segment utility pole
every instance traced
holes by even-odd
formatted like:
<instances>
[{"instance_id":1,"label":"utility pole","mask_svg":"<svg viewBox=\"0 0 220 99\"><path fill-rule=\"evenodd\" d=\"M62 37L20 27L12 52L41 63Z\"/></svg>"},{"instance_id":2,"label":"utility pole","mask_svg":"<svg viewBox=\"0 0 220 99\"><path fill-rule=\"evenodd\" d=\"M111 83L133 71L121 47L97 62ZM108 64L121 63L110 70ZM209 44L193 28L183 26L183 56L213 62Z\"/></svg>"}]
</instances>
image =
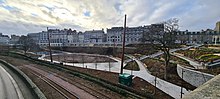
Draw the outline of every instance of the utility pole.
<instances>
[{"instance_id":1,"label":"utility pole","mask_svg":"<svg viewBox=\"0 0 220 99\"><path fill-rule=\"evenodd\" d=\"M181 97L182 99L184 92L183 94L183 89L182 85L183 87L183 82L181 82L181 86L182 84L181 89ZM182 78L183 80L183 74L184 70L182 68L182 76L181 74Z\"/></svg>"},{"instance_id":2,"label":"utility pole","mask_svg":"<svg viewBox=\"0 0 220 99\"><path fill-rule=\"evenodd\" d=\"M47 28L48 40L49 47L48 45L49 49L50 55L50 59L52 63L53 62L51 49L50 42L50 35L48 30L48 26Z\"/></svg>"},{"instance_id":3,"label":"utility pole","mask_svg":"<svg viewBox=\"0 0 220 99\"><path fill-rule=\"evenodd\" d=\"M125 14L124 27L123 39L123 43L122 48L123 46L122 50L121 63L121 69L120 74L124 73L123 72L123 68L124 56L125 44L125 40L126 26L126 14Z\"/></svg>"}]
</instances>

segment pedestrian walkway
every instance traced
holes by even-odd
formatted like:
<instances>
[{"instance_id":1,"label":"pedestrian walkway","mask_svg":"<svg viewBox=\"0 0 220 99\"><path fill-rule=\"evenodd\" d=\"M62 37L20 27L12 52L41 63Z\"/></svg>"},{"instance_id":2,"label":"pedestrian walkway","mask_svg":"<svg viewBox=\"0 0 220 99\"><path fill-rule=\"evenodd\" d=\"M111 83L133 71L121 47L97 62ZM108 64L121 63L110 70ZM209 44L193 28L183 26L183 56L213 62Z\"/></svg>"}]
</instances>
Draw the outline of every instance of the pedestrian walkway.
<instances>
[{"instance_id":1,"label":"pedestrian walkway","mask_svg":"<svg viewBox=\"0 0 220 99\"><path fill-rule=\"evenodd\" d=\"M191 65L196 69L204 69L205 68L204 65L203 65L196 61L188 57L186 57L177 53L172 53L170 54L185 60L189 62L190 66Z\"/></svg>"},{"instance_id":2,"label":"pedestrian walkway","mask_svg":"<svg viewBox=\"0 0 220 99\"><path fill-rule=\"evenodd\" d=\"M164 92L168 94L174 98L178 99L181 98L181 87L176 85L163 80L159 78L157 78L156 83L156 87ZM141 61L134 58L134 59L137 63L140 69L140 71L133 71L133 75L141 78L148 82L154 86L155 86L155 76L151 75L148 71L144 65ZM184 92L183 96L188 94L190 92L188 91L184 88L183 89L183 94ZM124 71L124 72L129 73L128 71Z\"/></svg>"}]
</instances>

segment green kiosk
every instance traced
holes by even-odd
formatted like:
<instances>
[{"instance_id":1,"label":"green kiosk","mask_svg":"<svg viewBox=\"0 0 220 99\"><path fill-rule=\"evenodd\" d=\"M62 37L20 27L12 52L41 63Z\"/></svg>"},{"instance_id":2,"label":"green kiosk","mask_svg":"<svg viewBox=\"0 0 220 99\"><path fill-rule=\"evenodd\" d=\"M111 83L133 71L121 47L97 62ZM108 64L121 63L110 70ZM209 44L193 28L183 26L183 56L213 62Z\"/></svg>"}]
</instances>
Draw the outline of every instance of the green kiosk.
<instances>
[{"instance_id":1,"label":"green kiosk","mask_svg":"<svg viewBox=\"0 0 220 99\"><path fill-rule=\"evenodd\" d=\"M131 86L132 84L132 78L133 76L129 74L125 73L121 74L119 74L119 83L127 86Z\"/></svg>"}]
</instances>

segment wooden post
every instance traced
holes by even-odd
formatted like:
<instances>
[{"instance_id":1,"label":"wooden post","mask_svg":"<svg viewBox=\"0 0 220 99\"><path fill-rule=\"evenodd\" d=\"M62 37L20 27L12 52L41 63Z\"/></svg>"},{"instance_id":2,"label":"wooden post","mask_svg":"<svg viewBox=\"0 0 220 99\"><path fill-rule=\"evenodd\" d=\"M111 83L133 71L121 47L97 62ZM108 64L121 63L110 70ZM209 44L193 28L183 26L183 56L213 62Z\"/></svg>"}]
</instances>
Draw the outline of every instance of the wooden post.
<instances>
[{"instance_id":1,"label":"wooden post","mask_svg":"<svg viewBox=\"0 0 220 99\"><path fill-rule=\"evenodd\" d=\"M184 94L183 91L183 86L182 88L183 84L183 82L180 84L182 85L181 87L181 99L183 96L182 95ZM184 70L182 68L182 80L183 80L183 76Z\"/></svg>"},{"instance_id":2,"label":"wooden post","mask_svg":"<svg viewBox=\"0 0 220 99\"><path fill-rule=\"evenodd\" d=\"M110 71L110 60L109 62L109 73Z\"/></svg>"},{"instance_id":3,"label":"wooden post","mask_svg":"<svg viewBox=\"0 0 220 99\"><path fill-rule=\"evenodd\" d=\"M154 88L154 93L152 94L156 95L156 90L157 86L156 88L157 80L157 74L156 72L155 78L154 82L155 80L154 85L155 85Z\"/></svg>"},{"instance_id":4,"label":"wooden post","mask_svg":"<svg viewBox=\"0 0 220 99\"><path fill-rule=\"evenodd\" d=\"M123 40L122 50L121 63L121 69L120 74L124 73L123 72L123 68L124 56L125 44L125 40L126 26L126 14L125 14L124 27Z\"/></svg>"},{"instance_id":5,"label":"wooden post","mask_svg":"<svg viewBox=\"0 0 220 99\"><path fill-rule=\"evenodd\" d=\"M48 30L48 26L47 29L48 39L49 49L51 62L53 62L51 49L50 44L50 35Z\"/></svg>"}]
</instances>

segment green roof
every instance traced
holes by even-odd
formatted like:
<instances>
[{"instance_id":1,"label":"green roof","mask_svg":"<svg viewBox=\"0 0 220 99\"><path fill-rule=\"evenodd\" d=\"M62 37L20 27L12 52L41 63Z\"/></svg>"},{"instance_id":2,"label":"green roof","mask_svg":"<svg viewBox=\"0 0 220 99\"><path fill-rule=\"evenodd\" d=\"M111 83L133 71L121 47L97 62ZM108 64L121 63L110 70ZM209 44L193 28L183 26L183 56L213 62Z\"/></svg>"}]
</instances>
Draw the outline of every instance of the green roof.
<instances>
[{"instance_id":1,"label":"green roof","mask_svg":"<svg viewBox=\"0 0 220 99\"><path fill-rule=\"evenodd\" d=\"M131 76L131 75L127 73L122 73L124 74L119 74L120 77L127 78Z\"/></svg>"}]
</instances>

